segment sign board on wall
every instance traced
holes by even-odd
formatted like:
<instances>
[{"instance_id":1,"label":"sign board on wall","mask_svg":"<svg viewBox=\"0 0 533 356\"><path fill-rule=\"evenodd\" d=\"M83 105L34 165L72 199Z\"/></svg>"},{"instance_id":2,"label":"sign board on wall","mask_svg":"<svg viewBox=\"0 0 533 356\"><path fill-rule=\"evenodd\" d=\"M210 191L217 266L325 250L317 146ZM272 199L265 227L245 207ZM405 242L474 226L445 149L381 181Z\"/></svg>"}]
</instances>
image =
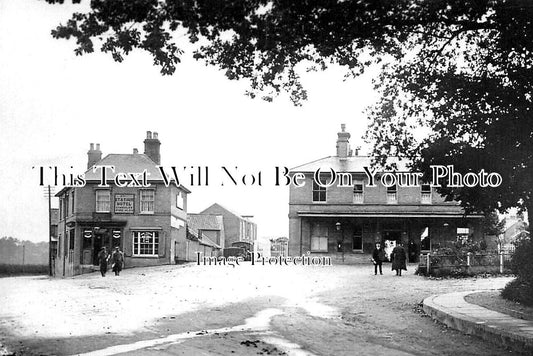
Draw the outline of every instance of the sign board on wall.
<instances>
[{"instance_id":1,"label":"sign board on wall","mask_svg":"<svg viewBox=\"0 0 533 356\"><path fill-rule=\"evenodd\" d=\"M133 194L115 194L114 197L114 208L115 214L134 214L134 207L135 195Z\"/></svg>"}]
</instances>

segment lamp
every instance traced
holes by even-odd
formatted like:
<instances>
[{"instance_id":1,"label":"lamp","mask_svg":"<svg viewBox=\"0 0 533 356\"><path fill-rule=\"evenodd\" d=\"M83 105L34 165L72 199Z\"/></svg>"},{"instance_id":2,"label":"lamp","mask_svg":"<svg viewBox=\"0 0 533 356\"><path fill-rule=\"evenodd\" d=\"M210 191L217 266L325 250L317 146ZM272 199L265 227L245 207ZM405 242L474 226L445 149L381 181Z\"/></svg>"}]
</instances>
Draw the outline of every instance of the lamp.
<instances>
[{"instance_id":1,"label":"lamp","mask_svg":"<svg viewBox=\"0 0 533 356\"><path fill-rule=\"evenodd\" d=\"M334 225L336 226L336 230L339 231L341 230L341 224L342 223L338 222Z\"/></svg>"}]
</instances>

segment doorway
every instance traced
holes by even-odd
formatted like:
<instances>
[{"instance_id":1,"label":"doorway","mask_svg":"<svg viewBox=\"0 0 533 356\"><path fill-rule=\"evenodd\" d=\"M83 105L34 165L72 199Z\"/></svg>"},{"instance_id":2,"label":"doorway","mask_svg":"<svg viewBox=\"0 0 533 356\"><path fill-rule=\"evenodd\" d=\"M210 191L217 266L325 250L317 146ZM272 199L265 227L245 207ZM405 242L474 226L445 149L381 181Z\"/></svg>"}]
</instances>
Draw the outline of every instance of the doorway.
<instances>
[{"instance_id":1,"label":"doorway","mask_svg":"<svg viewBox=\"0 0 533 356\"><path fill-rule=\"evenodd\" d=\"M384 231L383 234L383 244L387 261L390 261L390 257L393 250L401 240L401 231Z\"/></svg>"}]
</instances>

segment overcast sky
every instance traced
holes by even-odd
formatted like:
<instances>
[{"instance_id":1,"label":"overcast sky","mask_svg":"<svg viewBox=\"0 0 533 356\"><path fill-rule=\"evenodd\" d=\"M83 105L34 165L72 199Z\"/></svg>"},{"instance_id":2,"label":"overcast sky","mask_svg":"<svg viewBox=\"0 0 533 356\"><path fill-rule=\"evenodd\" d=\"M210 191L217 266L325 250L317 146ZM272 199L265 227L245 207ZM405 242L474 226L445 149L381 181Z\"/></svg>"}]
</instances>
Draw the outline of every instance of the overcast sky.
<instances>
[{"instance_id":1,"label":"overcast sky","mask_svg":"<svg viewBox=\"0 0 533 356\"><path fill-rule=\"evenodd\" d=\"M236 167L243 173L263 172L263 187L221 187L214 178L208 187L190 187L188 212L199 212L216 201L243 215L254 215L260 237L288 236L288 188L274 186L272 177L276 166L293 167L316 159L335 154L336 136L341 123L346 123L353 145L361 145L367 122L363 109L378 98L372 88L370 74L343 83L343 72L338 69L305 75L304 83L309 92L309 100L301 107L294 107L287 97L279 97L272 103L251 99L244 95L247 83L230 81L217 69L185 57L173 76L162 77L147 53L135 52L122 63L115 63L109 55L98 53L77 57L72 53L75 45L72 41L54 40L49 33L53 27L69 18L73 10L83 10L85 5L50 5L40 0L0 0L0 119L2 136L0 150L3 166L0 172L0 236L12 236L23 240L42 241L48 239L47 203L34 166L55 165L68 172L82 173L86 168L89 143L100 143L104 155L111 153L131 153L134 147L144 152L143 141L148 130L158 132L161 143L162 166L208 166L215 178L221 166Z\"/></svg>"}]
</instances>

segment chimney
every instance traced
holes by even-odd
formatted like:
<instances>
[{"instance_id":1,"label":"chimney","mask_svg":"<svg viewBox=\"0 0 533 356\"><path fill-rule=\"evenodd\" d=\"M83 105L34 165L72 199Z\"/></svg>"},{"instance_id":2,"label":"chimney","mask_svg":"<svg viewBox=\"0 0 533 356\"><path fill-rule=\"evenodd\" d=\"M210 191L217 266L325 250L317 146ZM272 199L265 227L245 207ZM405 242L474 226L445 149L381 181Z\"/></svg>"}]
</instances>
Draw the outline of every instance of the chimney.
<instances>
[{"instance_id":1,"label":"chimney","mask_svg":"<svg viewBox=\"0 0 533 356\"><path fill-rule=\"evenodd\" d=\"M89 169L102 159L102 153L100 150L100 144L98 143L96 144L96 148L95 150L94 143L90 143L90 148L88 152L87 151L88 158L87 169Z\"/></svg>"},{"instance_id":2,"label":"chimney","mask_svg":"<svg viewBox=\"0 0 533 356\"><path fill-rule=\"evenodd\" d=\"M341 160L345 160L348 157L349 153L349 142L350 134L347 132L345 132L346 125L345 124L341 124L341 132L338 132L337 146L336 147L337 151L337 155Z\"/></svg>"},{"instance_id":3,"label":"chimney","mask_svg":"<svg viewBox=\"0 0 533 356\"><path fill-rule=\"evenodd\" d=\"M137 148L133 148L133 154L138 154L138 149Z\"/></svg>"},{"instance_id":4,"label":"chimney","mask_svg":"<svg viewBox=\"0 0 533 356\"><path fill-rule=\"evenodd\" d=\"M158 133L154 131L153 136L151 131L147 131L146 139L144 141L145 148L144 150L144 154L148 156L151 159L157 164L158 164L159 166L161 157L160 156L160 146L161 144L158 138Z\"/></svg>"}]
</instances>

